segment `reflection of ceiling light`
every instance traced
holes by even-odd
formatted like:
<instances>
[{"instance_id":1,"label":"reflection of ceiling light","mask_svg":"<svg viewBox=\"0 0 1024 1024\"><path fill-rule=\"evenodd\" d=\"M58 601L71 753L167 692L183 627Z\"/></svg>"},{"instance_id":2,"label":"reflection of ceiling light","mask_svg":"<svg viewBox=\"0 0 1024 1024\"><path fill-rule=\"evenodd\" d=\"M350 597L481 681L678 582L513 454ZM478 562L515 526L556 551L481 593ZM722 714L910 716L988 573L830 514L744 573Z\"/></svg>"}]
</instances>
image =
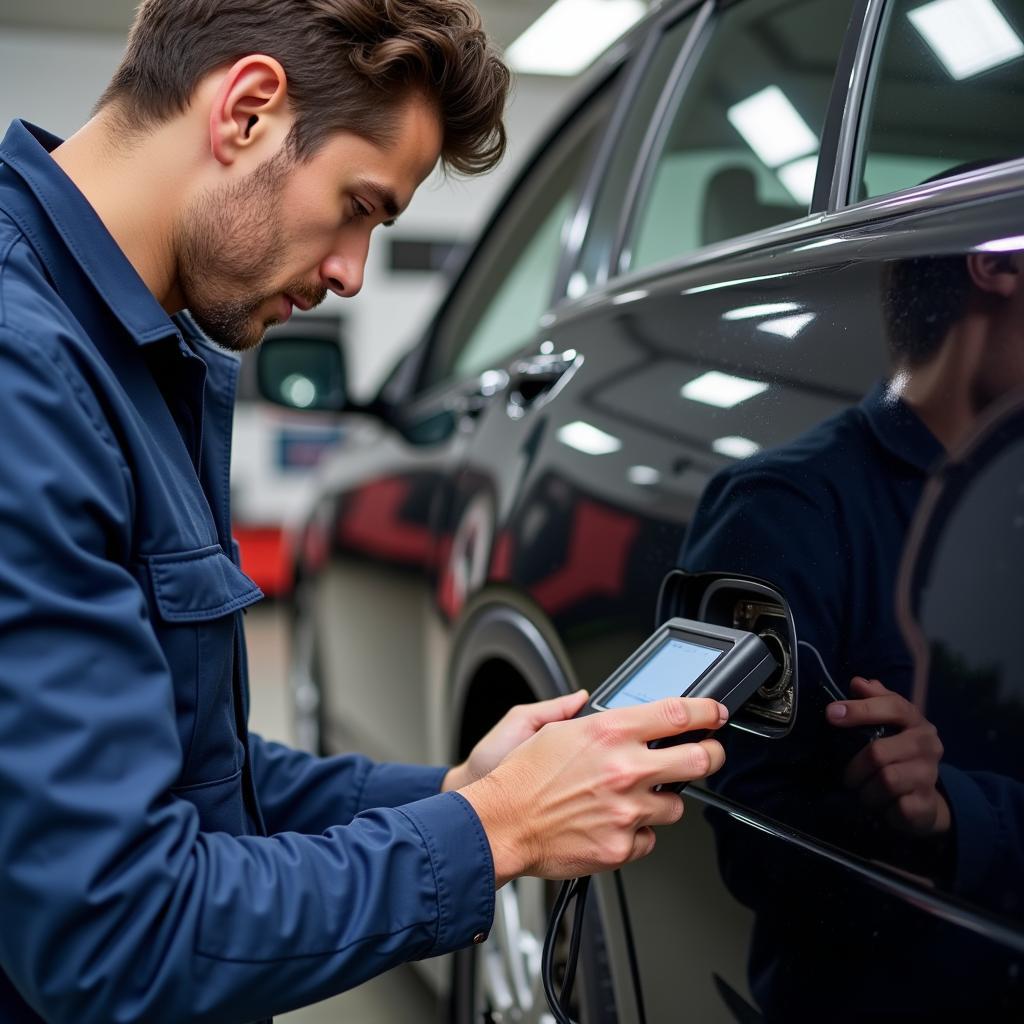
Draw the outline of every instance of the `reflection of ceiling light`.
<instances>
[{"instance_id":1,"label":"reflection of ceiling light","mask_svg":"<svg viewBox=\"0 0 1024 1024\"><path fill-rule=\"evenodd\" d=\"M562 427L557 434L558 440L570 447L587 454L596 455L610 454L619 451L623 443L617 438L583 421L575 421Z\"/></svg>"},{"instance_id":2,"label":"reflection of ceiling light","mask_svg":"<svg viewBox=\"0 0 1024 1024\"><path fill-rule=\"evenodd\" d=\"M767 390L768 384L734 376L711 370L683 386L680 393L687 399L722 408L731 408Z\"/></svg>"},{"instance_id":3,"label":"reflection of ceiling light","mask_svg":"<svg viewBox=\"0 0 1024 1024\"><path fill-rule=\"evenodd\" d=\"M843 238L825 238L798 247L792 251L799 252L826 247L837 244L841 244L844 240Z\"/></svg>"},{"instance_id":4,"label":"reflection of ceiling light","mask_svg":"<svg viewBox=\"0 0 1024 1024\"><path fill-rule=\"evenodd\" d=\"M774 168L802 156L817 148L817 137L778 86L771 85L727 109L727 118L765 165Z\"/></svg>"},{"instance_id":5,"label":"reflection of ceiling light","mask_svg":"<svg viewBox=\"0 0 1024 1024\"><path fill-rule=\"evenodd\" d=\"M816 317L816 313L805 313L768 320L758 325L758 330L777 335L792 340Z\"/></svg>"},{"instance_id":6,"label":"reflection of ceiling light","mask_svg":"<svg viewBox=\"0 0 1024 1024\"><path fill-rule=\"evenodd\" d=\"M658 484L661 478L661 474L653 467L640 465L630 467L627 474L629 481L638 486L652 486Z\"/></svg>"},{"instance_id":7,"label":"reflection of ceiling light","mask_svg":"<svg viewBox=\"0 0 1024 1024\"><path fill-rule=\"evenodd\" d=\"M803 206L809 206L812 200L817 171L818 159L818 153L808 156L790 163L776 171L777 176L787 190L797 203Z\"/></svg>"},{"instance_id":8,"label":"reflection of ceiling light","mask_svg":"<svg viewBox=\"0 0 1024 1024\"><path fill-rule=\"evenodd\" d=\"M934 0L908 12L908 18L955 80L962 80L1024 55L1024 43L991 0Z\"/></svg>"},{"instance_id":9,"label":"reflection of ceiling light","mask_svg":"<svg viewBox=\"0 0 1024 1024\"><path fill-rule=\"evenodd\" d=\"M999 239L995 239L977 246L978 251L991 252L1015 252L1024 250L1024 236L1015 236Z\"/></svg>"},{"instance_id":10,"label":"reflection of ceiling light","mask_svg":"<svg viewBox=\"0 0 1024 1024\"><path fill-rule=\"evenodd\" d=\"M750 439L740 436L730 436L716 439L712 444L713 450L720 454L739 459L748 458L761 450L760 445Z\"/></svg>"},{"instance_id":11,"label":"reflection of ceiling light","mask_svg":"<svg viewBox=\"0 0 1024 1024\"><path fill-rule=\"evenodd\" d=\"M801 308L800 304L792 302L780 302L742 307L731 310L723 314L723 319L729 321L736 321L797 311Z\"/></svg>"},{"instance_id":12,"label":"reflection of ceiling light","mask_svg":"<svg viewBox=\"0 0 1024 1024\"><path fill-rule=\"evenodd\" d=\"M579 271L575 271L570 278L567 287L567 292L570 299L576 299L581 297L586 294L589 284L586 275Z\"/></svg>"},{"instance_id":13,"label":"reflection of ceiling light","mask_svg":"<svg viewBox=\"0 0 1024 1024\"><path fill-rule=\"evenodd\" d=\"M617 295L611 300L613 305L620 305L627 304L649 297L649 291L644 289L638 289Z\"/></svg>"},{"instance_id":14,"label":"reflection of ceiling light","mask_svg":"<svg viewBox=\"0 0 1024 1024\"><path fill-rule=\"evenodd\" d=\"M612 43L644 15L647 6L640 0L558 0L507 49L506 56L513 70L523 73L560 75L575 75L582 71Z\"/></svg>"},{"instance_id":15,"label":"reflection of ceiling light","mask_svg":"<svg viewBox=\"0 0 1024 1024\"><path fill-rule=\"evenodd\" d=\"M786 272L746 278L728 280L685 289L680 293L684 295L693 295L731 287L774 279L787 276Z\"/></svg>"}]
</instances>

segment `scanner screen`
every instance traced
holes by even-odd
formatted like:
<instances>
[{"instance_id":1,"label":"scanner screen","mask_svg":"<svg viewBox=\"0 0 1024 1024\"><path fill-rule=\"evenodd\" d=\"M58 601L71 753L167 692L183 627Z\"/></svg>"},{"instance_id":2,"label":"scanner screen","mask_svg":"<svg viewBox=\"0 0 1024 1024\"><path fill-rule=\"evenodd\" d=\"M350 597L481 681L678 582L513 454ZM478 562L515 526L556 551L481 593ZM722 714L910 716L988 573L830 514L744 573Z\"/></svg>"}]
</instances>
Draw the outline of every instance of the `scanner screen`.
<instances>
[{"instance_id":1,"label":"scanner screen","mask_svg":"<svg viewBox=\"0 0 1024 1024\"><path fill-rule=\"evenodd\" d=\"M605 708L617 708L642 704L668 697L684 695L703 673L724 654L721 650L670 636L643 664L638 667L604 704Z\"/></svg>"}]
</instances>

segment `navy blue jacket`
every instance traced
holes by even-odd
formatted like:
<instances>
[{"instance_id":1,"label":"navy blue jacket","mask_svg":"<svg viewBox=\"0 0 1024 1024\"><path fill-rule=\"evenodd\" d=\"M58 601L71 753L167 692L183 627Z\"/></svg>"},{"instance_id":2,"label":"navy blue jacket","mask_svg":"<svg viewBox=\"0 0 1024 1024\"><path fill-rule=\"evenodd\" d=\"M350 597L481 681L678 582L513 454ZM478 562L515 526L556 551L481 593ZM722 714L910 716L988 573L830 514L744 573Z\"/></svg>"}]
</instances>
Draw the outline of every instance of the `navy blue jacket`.
<instances>
[{"instance_id":1,"label":"navy blue jacket","mask_svg":"<svg viewBox=\"0 0 1024 1024\"><path fill-rule=\"evenodd\" d=\"M781 447L739 462L717 474L704 492L680 560L692 572L734 572L771 581L789 601L798 637L814 644L837 685L846 691L853 675L872 677L910 698L914 662L900 632L894 608L895 581L908 530L930 472L945 455L940 444L916 414L881 382L860 402ZM757 912L750 957L750 986L768 1020L872 1019L879 1014L931 1019L965 1004L976 1009L1007 998L1007 956L933 918L926 917L833 870L826 861L810 860L721 817L715 819L721 872L734 895ZM841 773L854 751L841 731L825 723L824 708L830 700L813 657L799 650L798 719L788 739L773 743L735 731L726 737L727 762L712 784L750 807L867 858L929 874L928 847L893 833L842 784ZM957 893L988 908L1000 902L1008 883L1019 889L1021 798L1018 784L989 773L960 770L972 760L957 745L959 729L954 721L934 720L948 753L940 775L955 821L945 883ZM835 1001L837 991L843 991L842 1012ZM911 942L917 955L904 955Z\"/></svg>"},{"instance_id":2,"label":"navy blue jacket","mask_svg":"<svg viewBox=\"0 0 1024 1024\"><path fill-rule=\"evenodd\" d=\"M48 154L60 140L16 121L0 146L0 791L0 1021L10 1022L249 1021L326 997L404 961L456 950L491 927L494 879L488 841L470 805L458 794L438 795L444 769L379 765L357 756L319 760L249 735L242 611L262 596L240 569L230 535L228 474L236 359L208 344L186 318L168 318L85 199Z\"/></svg>"}]
</instances>

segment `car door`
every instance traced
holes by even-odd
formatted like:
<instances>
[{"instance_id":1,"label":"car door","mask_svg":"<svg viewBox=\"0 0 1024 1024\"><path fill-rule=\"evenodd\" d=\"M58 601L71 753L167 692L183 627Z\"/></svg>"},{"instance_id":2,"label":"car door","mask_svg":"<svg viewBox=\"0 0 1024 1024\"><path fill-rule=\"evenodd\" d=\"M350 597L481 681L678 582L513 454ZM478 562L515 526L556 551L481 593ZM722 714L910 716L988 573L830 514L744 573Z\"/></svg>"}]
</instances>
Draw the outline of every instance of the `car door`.
<instances>
[{"instance_id":1,"label":"car door","mask_svg":"<svg viewBox=\"0 0 1024 1024\"><path fill-rule=\"evenodd\" d=\"M587 270L585 244L578 301L562 308L548 331L556 347L587 353L579 405L565 413L610 438L590 479L629 481L651 492L650 506L691 529L679 549L644 552L691 573L690 613L750 626L782 615L782 606L733 583L732 600L712 599L709 584L727 578L771 584L791 613L790 708L776 702L774 737L729 729L727 769L708 787L691 786L688 822L662 833L653 857L622 872L643 999L650 1020L937 1019L956 1009L1008 1020L1018 1010L1021 939L1014 825L998 841L1000 869L988 886L975 873L989 842L975 836L980 815L1014 815L1013 725L988 723L991 747L983 740L990 699L973 706L965 691L971 678L993 680L974 631L974 672L949 671L916 710L932 716L948 752L937 784L961 824L934 834L905 812L890 779L872 771L897 736L843 731L825 717L833 695L867 698L853 675L875 677L895 698L912 701L913 658L895 616L894 592L906 535L932 465L943 456L944 413L934 417L923 382L939 372L927 346L962 359L966 346L1019 347L1019 309L1013 302L1021 238L1020 121L1008 115L1023 86L1020 5L997 7L993 43L971 45L943 26L952 4L783 4L746 0L716 6L634 173L636 199L621 216L605 272ZM629 651L624 635L619 650L569 643L569 656L599 678ZM815 61L831 41L831 70L837 87L815 83ZM983 375L986 395L1014 385L1007 364L997 383ZM633 607L602 609L617 624L637 618ZM809 216L793 209L798 195L810 203Z\"/></svg>"}]
</instances>

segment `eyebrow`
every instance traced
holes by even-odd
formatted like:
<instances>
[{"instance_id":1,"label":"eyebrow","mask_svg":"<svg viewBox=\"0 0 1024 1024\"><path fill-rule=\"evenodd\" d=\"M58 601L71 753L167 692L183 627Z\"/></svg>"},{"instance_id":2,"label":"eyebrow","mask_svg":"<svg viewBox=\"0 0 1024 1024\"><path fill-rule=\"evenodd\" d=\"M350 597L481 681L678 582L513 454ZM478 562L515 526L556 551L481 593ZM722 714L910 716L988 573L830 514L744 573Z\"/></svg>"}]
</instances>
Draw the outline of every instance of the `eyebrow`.
<instances>
[{"instance_id":1,"label":"eyebrow","mask_svg":"<svg viewBox=\"0 0 1024 1024\"><path fill-rule=\"evenodd\" d=\"M384 226L389 227L393 226L395 222L402 212L395 194L393 190L379 183L366 179L361 179L354 183L354 190L365 192L379 204L390 218L384 222Z\"/></svg>"}]
</instances>

